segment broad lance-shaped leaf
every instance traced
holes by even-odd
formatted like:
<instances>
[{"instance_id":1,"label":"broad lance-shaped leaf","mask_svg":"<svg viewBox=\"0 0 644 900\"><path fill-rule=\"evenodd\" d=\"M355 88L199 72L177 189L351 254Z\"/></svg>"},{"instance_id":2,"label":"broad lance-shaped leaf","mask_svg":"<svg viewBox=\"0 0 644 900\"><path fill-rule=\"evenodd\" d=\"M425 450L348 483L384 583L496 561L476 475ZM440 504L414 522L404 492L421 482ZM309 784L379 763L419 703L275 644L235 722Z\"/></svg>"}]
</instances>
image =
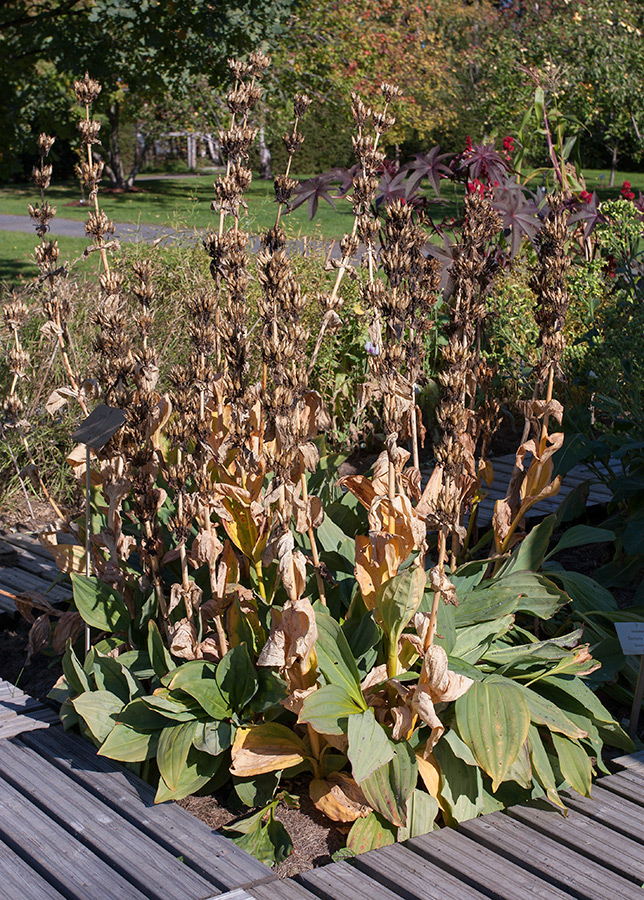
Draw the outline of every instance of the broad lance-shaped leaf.
<instances>
[{"instance_id":1,"label":"broad lance-shaped leaf","mask_svg":"<svg viewBox=\"0 0 644 900\"><path fill-rule=\"evenodd\" d=\"M345 734L347 730L347 717L363 712L367 708L363 698L362 704L358 705L352 696L343 688L337 685L329 684L322 687L306 697L299 715L298 722L310 724L318 733L337 735Z\"/></svg>"},{"instance_id":2,"label":"broad lance-shaped leaf","mask_svg":"<svg viewBox=\"0 0 644 900\"><path fill-rule=\"evenodd\" d=\"M549 758L538 730L532 723L530 726L528 741L530 756L534 776L544 789L549 800L563 809L566 808L559 795L556 788L556 781Z\"/></svg>"},{"instance_id":3,"label":"broad lance-shaped leaf","mask_svg":"<svg viewBox=\"0 0 644 900\"><path fill-rule=\"evenodd\" d=\"M182 799L205 787L219 771L224 763L225 756L221 755L217 757L198 751L193 747L189 751L186 763L179 778L176 788L173 790L169 788L161 776L155 798L155 803Z\"/></svg>"},{"instance_id":4,"label":"broad lance-shaped leaf","mask_svg":"<svg viewBox=\"0 0 644 900\"><path fill-rule=\"evenodd\" d=\"M242 777L246 777L290 768L303 762L309 754L304 744L288 727L275 723L263 723L247 728L238 728L235 737L232 752L231 774Z\"/></svg>"},{"instance_id":5,"label":"broad lance-shaped leaf","mask_svg":"<svg viewBox=\"0 0 644 900\"><path fill-rule=\"evenodd\" d=\"M575 741L553 732L552 739L555 750L557 754L562 775L573 789L584 796L590 796L592 781L592 767L590 759L582 746Z\"/></svg>"},{"instance_id":6,"label":"broad lance-shaped leaf","mask_svg":"<svg viewBox=\"0 0 644 900\"><path fill-rule=\"evenodd\" d=\"M338 623L331 617L327 610L323 609L316 609L316 620L318 635L315 647L319 669L328 683L342 686L358 705L364 704L364 700L360 686L360 677L355 660L344 633Z\"/></svg>"},{"instance_id":7,"label":"broad lance-shaped leaf","mask_svg":"<svg viewBox=\"0 0 644 900\"><path fill-rule=\"evenodd\" d=\"M198 723L194 721L166 727L162 730L159 740L157 752L157 762L161 776L171 790L176 790L181 776L186 765L187 758Z\"/></svg>"},{"instance_id":8,"label":"broad lance-shaped leaf","mask_svg":"<svg viewBox=\"0 0 644 900\"><path fill-rule=\"evenodd\" d=\"M397 829L383 817L373 811L368 817L357 819L352 827L347 839L347 848L351 850L357 855L395 843L397 836Z\"/></svg>"},{"instance_id":9,"label":"broad lance-shaped leaf","mask_svg":"<svg viewBox=\"0 0 644 900\"><path fill-rule=\"evenodd\" d=\"M72 572L71 577L73 587L74 603L83 620L89 625L107 632L127 631L130 623L130 616L127 608L120 594L108 585L95 577L90 577Z\"/></svg>"},{"instance_id":10,"label":"broad lance-shaped leaf","mask_svg":"<svg viewBox=\"0 0 644 900\"><path fill-rule=\"evenodd\" d=\"M348 749L347 754L352 766L353 777L359 785L373 773L393 759L395 751L393 745L382 726L376 721L373 710L370 708L363 713L350 716L348 720Z\"/></svg>"},{"instance_id":11,"label":"broad lance-shaped leaf","mask_svg":"<svg viewBox=\"0 0 644 900\"><path fill-rule=\"evenodd\" d=\"M216 680L216 665L199 659L187 662L167 675L162 681L171 691L181 690L193 697L207 714L216 720L229 719L233 711L231 705L224 696Z\"/></svg>"},{"instance_id":12,"label":"broad lance-shaped leaf","mask_svg":"<svg viewBox=\"0 0 644 900\"><path fill-rule=\"evenodd\" d=\"M154 671L158 678L162 678L171 670L175 669L175 664L170 654L166 648L155 621L150 620L148 624L148 633L147 646L150 663Z\"/></svg>"},{"instance_id":13,"label":"broad lance-shaped leaf","mask_svg":"<svg viewBox=\"0 0 644 900\"><path fill-rule=\"evenodd\" d=\"M138 731L133 727L117 722L112 730L98 751L98 755L122 762L139 762L155 757L161 730Z\"/></svg>"},{"instance_id":14,"label":"broad lance-shaped leaf","mask_svg":"<svg viewBox=\"0 0 644 900\"><path fill-rule=\"evenodd\" d=\"M568 717L564 713L558 706L532 689L518 684L526 698L530 712L531 721L537 725L541 725L574 739L587 737L587 732L584 731Z\"/></svg>"},{"instance_id":15,"label":"broad lance-shaped leaf","mask_svg":"<svg viewBox=\"0 0 644 900\"><path fill-rule=\"evenodd\" d=\"M407 802L407 824L398 831L398 838L399 842L428 833L433 830L435 821L439 808L437 800L426 791L414 789Z\"/></svg>"},{"instance_id":16,"label":"broad lance-shaped leaf","mask_svg":"<svg viewBox=\"0 0 644 900\"><path fill-rule=\"evenodd\" d=\"M116 724L118 714L122 709L125 703L117 696L107 691L95 691L84 693L72 700L73 705L77 713L83 718L95 739L101 744L108 736Z\"/></svg>"},{"instance_id":17,"label":"broad lance-shaped leaf","mask_svg":"<svg viewBox=\"0 0 644 900\"><path fill-rule=\"evenodd\" d=\"M472 751L479 765L492 778L492 791L496 791L516 759L527 737L530 724L530 712L526 698L518 686L511 681L494 676L487 680L473 683L468 691L456 701L455 707L457 724L460 735Z\"/></svg>"},{"instance_id":18,"label":"broad lance-shaped leaf","mask_svg":"<svg viewBox=\"0 0 644 900\"><path fill-rule=\"evenodd\" d=\"M391 761L377 770L360 784L362 790L369 804L389 821L398 826L406 825L407 802L418 781L418 767L415 754L407 742L393 744L395 752Z\"/></svg>"},{"instance_id":19,"label":"broad lance-shaped leaf","mask_svg":"<svg viewBox=\"0 0 644 900\"><path fill-rule=\"evenodd\" d=\"M240 644L229 651L218 664L216 670L216 682L224 698L236 712L240 712L243 708L252 698L258 690L258 682L254 667L247 648L245 644Z\"/></svg>"}]
</instances>

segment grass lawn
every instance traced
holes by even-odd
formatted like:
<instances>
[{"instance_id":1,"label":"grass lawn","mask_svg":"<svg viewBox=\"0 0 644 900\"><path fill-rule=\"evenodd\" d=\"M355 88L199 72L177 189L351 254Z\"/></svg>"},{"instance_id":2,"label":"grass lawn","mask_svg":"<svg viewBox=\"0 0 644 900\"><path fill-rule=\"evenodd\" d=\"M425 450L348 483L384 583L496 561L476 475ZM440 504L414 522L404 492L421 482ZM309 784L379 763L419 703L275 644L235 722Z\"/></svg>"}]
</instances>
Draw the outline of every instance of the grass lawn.
<instances>
[{"instance_id":1,"label":"grass lawn","mask_svg":"<svg viewBox=\"0 0 644 900\"><path fill-rule=\"evenodd\" d=\"M0 230L0 285L4 282L16 285L30 282L39 272L33 256L34 245L38 242L37 236L26 233ZM60 249L60 262L73 261L81 255L87 245L87 240L63 236L59 238L54 231L50 238L58 240ZM97 268L98 254L92 254L88 260L79 261L74 267L75 273L92 272Z\"/></svg>"}]
</instances>

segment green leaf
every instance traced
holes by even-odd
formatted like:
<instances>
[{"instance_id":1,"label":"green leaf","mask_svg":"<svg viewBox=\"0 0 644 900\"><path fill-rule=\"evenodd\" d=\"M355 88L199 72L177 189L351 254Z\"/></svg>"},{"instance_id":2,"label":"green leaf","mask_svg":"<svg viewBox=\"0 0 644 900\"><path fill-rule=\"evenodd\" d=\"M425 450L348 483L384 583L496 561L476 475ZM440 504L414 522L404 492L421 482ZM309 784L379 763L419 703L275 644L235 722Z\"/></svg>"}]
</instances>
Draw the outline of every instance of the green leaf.
<instances>
[{"instance_id":1,"label":"green leaf","mask_svg":"<svg viewBox=\"0 0 644 900\"><path fill-rule=\"evenodd\" d=\"M511 558L503 567L501 571L503 577L511 572L524 571L538 571L544 560L556 521L556 515L550 515L537 525L531 529L526 538L521 541L513 552Z\"/></svg>"},{"instance_id":2,"label":"green leaf","mask_svg":"<svg viewBox=\"0 0 644 900\"><path fill-rule=\"evenodd\" d=\"M72 701L75 710L83 719L99 744L103 743L116 724L118 714L124 705L121 698L107 691L99 690L99 691L83 693Z\"/></svg>"},{"instance_id":3,"label":"green leaf","mask_svg":"<svg viewBox=\"0 0 644 900\"><path fill-rule=\"evenodd\" d=\"M414 565L387 581L377 592L374 599L375 606L379 613L382 620L383 629L390 643L396 647L403 630L417 611L422 600L427 580L426 572L422 567Z\"/></svg>"},{"instance_id":4,"label":"green leaf","mask_svg":"<svg viewBox=\"0 0 644 900\"><path fill-rule=\"evenodd\" d=\"M219 662L216 669L216 682L224 699L234 711L240 713L258 690L258 680L246 644L243 643L233 648Z\"/></svg>"},{"instance_id":5,"label":"green leaf","mask_svg":"<svg viewBox=\"0 0 644 900\"><path fill-rule=\"evenodd\" d=\"M518 594L509 588L499 588L497 580L493 579L483 587L476 588L464 596L459 598L459 606L455 608L454 621L457 628L497 619L511 614L515 611L518 604Z\"/></svg>"},{"instance_id":6,"label":"green leaf","mask_svg":"<svg viewBox=\"0 0 644 900\"><path fill-rule=\"evenodd\" d=\"M212 663L201 660L192 660L182 665L164 678L163 683L172 691L181 690L196 700L205 712L214 719L220 720L230 718L233 711L231 705L222 693L216 678L217 667Z\"/></svg>"},{"instance_id":7,"label":"green leaf","mask_svg":"<svg viewBox=\"0 0 644 900\"><path fill-rule=\"evenodd\" d=\"M145 651L134 650L121 653L118 657L119 663L126 667L138 680L146 680L152 678L156 674L151 665L148 653Z\"/></svg>"},{"instance_id":8,"label":"green leaf","mask_svg":"<svg viewBox=\"0 0 644 900\"><path fill-rule=\"evenodd\" d=\"M553 550L548 553L545 559L550 558L562 550L581 546L585 546L596 543L610 542L615 540L616 536L614 532L607 529L580 524L567 529Z\"/></svg>"},{"instance_id":9,"label":"green leaf","mask_svg":"<svg viewBox=\"0 0 644 900\"><path fill-rule=\"evenodd\" d=\"M406 825L407 802L418 780L418 766L415 754L408 742L393 743L394 755L391 761L374 772L359 785L373 809L395 825L402 826Z\"/></svg>"},{"instance_id":10,"label":"green leaf","mask_svg":"<svg viewBox=\"0 0 644 900\"><path fill-rule=\"evenodd\" d=\"M133 727L117 722L99 750L98 755L122 762L138 762L155 757L161 730L149 731L138 731Z\"/></svg>"},{"instance_id":11,"label":"green leaf","mask_svg":"<svg viewBox=\"0 0 644 900\"><path fill-rule=\"evenodd\" d=\"M235 730L233 725L227 721L214 721L212 722L195 722L195 729L193 739L193 746L197 749L215 756L232 746Z\"/></svg>"},{"instance_id":12,"label":"green leaf","mask_svg":"<svg viewBox=\"0 0 644 900\"><path fill-rule=\"evenodd\" d=\"M155 803L182 799L194 793L207 785L210 780L214 777L225 762L228 754L222 754L217 757L198 751L194 747L189 750L187 760L174 790L169 787L161 776L155 798Z\"/></svg>"},{"instance_id":13,"label":"green leaf","mask_svg":"<svg viewBox=\"0 0 644 900\"><path fill-rule=\"evenodd\" d=\"M118 716L118 722L143 731L162 729L168 725L168 715L160 712L150 707L145 698L139 697L127 704Z\"/></svg>"},{"instance_id":14,"label":"green leaf","mask_svg":"<svg viewBox=\"0 0 644 900\"><path fill-rule=\"evenodd\" d=\"M394 756L394 746L388 737L384 729L375 719L373 709L370 708L363 713L350 716L348 720L348 758L351 763L353 776L359 785L377 769L387 764Z\"/></svg>"},{"instance_id":15,"label":"green leaf","mask_svg":"<svg viewBox=\"0 0 644 900\"><path fill-rule=\"evenodd\" d=\"M460 822L468 820L482 814L502 809L503 805L485 790L481 771L471 751L454 730L450 728L434 748L434 754L439 764L441 773L439 793L443 808L443 816L448 824L453 826Z\"/></svg>"},{"instance_id":16,"label":"green leaf","mask_svg":"<svg viewBox=\"0 0 644 900\"><path fill-rule=\"evenodd\" d=\"M526 698L530 712L531 721L535 724L547 727L550 731L554 731L575 739L585 736L582 730L555 704L535 691L522 685L517 685L521 690Z\"/></svg>"},{"instance_id":17,"label":"green leaf","mask_svg":"<svg viewBox=\"0 0 644 900\"><path fill-rule=\"evenodd\" d=\"M127 631L130 624L130 614L120 594L114 589L95 577L89 577L72 572L71 577L73 587L74 605L85 622L89 625L102 631L113 632Z\"/></svg>"},{"instance_id":18,"label":"green leaf","mask_svg":"<svg viewBox=\"0 0 644 900\"><path fill-rule=\"evenodd\" d=\"M191 721L203 715L203 708L191 698L185 700L176 695L172 695L168 690L160 688L151 695L142 697L144 704L154 711L176 722L184 722Z\"/></svg>"},{"instance_id":19,"label":"green leaf","mask_svg":"<svg viewBox=\"0 0 644 900\"><path fill-rule=\"evenodd\" d=\"M272 800L280 780L281 772L275 771L245 778L241 778L233 776L233 783L234 789L241 801L250 808L264 806Z\"/></svg>"},{"instance_id":20,"label":"green leaf","mask_svg":"<svg viewBox=\"0 0 644 900\"><path fill-rule=\"evenodd\" d=\"M523 612L545 620L550 618L570 600L569 596L558 588L550 579L541 574L527 571L515 571L510 575L501 579L497 583L500 588L516 592L518 599L515 612Z\"/></svg>"},{"instance_id":21,"label":"green leaf","mask_svg":"<svg viewBox=\"0 0 644 900\"><path fill-rule=\"evenodd\" d=\"M68 639L65 653L62 658L62 666L65 679L71 690L74 694L80 694L93 691L88 678L84 669L74 651L70 639Z\"/></svg>"},{"instance_id":22,"label":"green leaf","mask_svg":"<svg viewBox=\"0 0 644 900\"><path fill-rule=\"evenodd\" d=\"M347 838L347 849L357 855L395 843L397 836L397 828L377 813L373 812L364 818L358 818L354 823Z\"/></svg>"},{"instance_id":23,"label":"green leaf","mask_svg":"<svg viewBox=\"0 0 644 900\"><path fill-rule=\"evenodd\" d=\"M59 716L65 732L78 723L80 719L74 708L71 698L67 698L61 705L59 712Z\"/></svg>"},{"instance_id":24,"label":"green leaf","mask_svg":"<svg viewBox=\"0 0 644 900\"><path fill-rule=\"evenodd\" d=\"M364 704L359 706L350 694L343 688L337 685L326 685L305 698L298 720L309 724L319 733L336 735L345 734L347 730L347 717L364 712Z\"/></svg>"},{"instance_id":25,"label":"green leaf","mask_svg":"<svg viewBox=\"0 0 644 900\"><path fill-rule=\"evenodd\" d=\"M533 772L534 776L544 789L549 800L563 809L566 809L557 791L555 778L549 758L538 730L534 725L530 725L528 740L528 745Z\"/></svg>"},{"instance_id":26,"label":"green leaf","mask_svg":"<svg viewBox=\"0 0 644 900\"><path fill-rule=\"evenodd\" d=\"M593 579L581 573L548 568L547 573L549 578L558 584L560 584L573 601L570 613L586 613L596 610L617 610L617 604L613 596L607 589L600 585Z\"/></svg>"},{"instance_id":27,"label":"green leaf","mask_svg":"<svg viewBox=\"0 0 644 900\"><path fill-rule=\"evenodd\" d=\"M576 791L584 796L590 797L592 781L592 768L590 759L582 746L566 737L553 732L551 735L554 747L557 754L562 775L570 786Z\"/></svg>"},{"instance_id":28,"label":"green leaf","mask_svg":"<svg viewBox=\"0 0 644 900\"><path fill-rule=\"evenodd\" d=\"M158 678L163 678L168 672L173 670L176 666L170 654L166 648L155 621L148 621L148 635L147 646L150 663L154 671Z\"/></svg>"},{"instance_id":29,"label":"green leaf","mask_svg":"<svg viewBox=\"0 0 644 900\"><path fill-rule=\"evenodd\" d=\"M291 838L283 825L275 819L274 812L275 803L273 802L259 811L222 829L232 841L266 865L278 864L294 851ZM268 821L262 822L266 816Z\"/></svg>"},{"instance_id":30,"label":"green leaf","mask_svg":"<svg viewBox=\"0 0 644 900\"><path fill-rule=\"evenodd\" d=\"M623 749L627 752L633 752L635 748L632 741L589 687L578 677L567 675L547 676L541 679L541 685L555 690L551 695L559 703L562 695L567 695L579 705L573 710L590 717L597 727L600 736L605 743Z\"/></svg>"},{"instance_id":31,"label":"green leaf","mask_svg":"<svg viewBox=\"0 0 644 900\"><path fill-rule=\"evenodd\" d=\"M514 615L508 615L496 619L456 629L454 645L452 651L453 655L468 662L477 662L485 652L493 641L505 634L511 629L514 623Z\"/></svg>"},{"instance_id":32,"label":"green leaf","mask_svg":"<svg viewBox=\"0 0 644 900\"><path fill-rule=\"evenodd\" d=\"M196 727L198 723L194 722L187 722L177 725L167 726L161 732L157 752L157 762L161 776L171 790L176 790L182 773L186 765L188 753L192 745Z\"/></svg>"},{"instance_id":33,"label":"green leaf","mask_svg":"<svg viewBox=\"0 0 644 900\"><path fill-rule=\"evenodd\" d=\"M97 688L102 691L109 691L119 697L125 704L143 692L142 686L127 668L118 660L101 654L95 650L93 666Z\"/></svg>"},{"instance_id":34,"label":"green leaf","mask_svg":"<svg viewBox=\"0 0 644 900\"><path fill-rule=\"evenodd\" d=\"M258 680L258 690L247 706L246 713L253 718L275 709L282 711L281 701L288 695L288 687L284 679L271 669L264 667L257 667L256 672Z\"/></svg>"},{"instance_id":35,"label":"green leaf","mask_svg":"<svg viewBox=\"0 0 644 900\"><path fill-rule=\"evenodd\" d=\"M326 611L316 610L316 623L318 631L318 636L315 647L319 668L327 682L341 687L351 696L358 705L366 706L360 686L360 677L354 657L343 631L338 623Z\"/></svg>"},{"instance_id":36,"label":"green leaf","mask_svg":"<svg viewBox=\"0 0 644 900\"><path fill-rule=\"evenodd\" d=\"M435 821L439 808L437 800L425 791L414 789L407 802L407 825L399 829L397 838L399 842L428 833L434 829Z\"/></svg>"},{"instance_id":37,"label":"green leaf","mask_svg":"<svg viewBox=\"0 0 644 900\"><path fill-rule=\"evenodd\" d=\"M519 686L508 680L496 680L495 676L484 681L476 682L456 701L455 708L459 733L465 742L469 746L482 769L491 776L493 793L505 778L510 767L516 759L526 739L530 723L530 713L527 701Z\"/></svg>"}]
</instances>

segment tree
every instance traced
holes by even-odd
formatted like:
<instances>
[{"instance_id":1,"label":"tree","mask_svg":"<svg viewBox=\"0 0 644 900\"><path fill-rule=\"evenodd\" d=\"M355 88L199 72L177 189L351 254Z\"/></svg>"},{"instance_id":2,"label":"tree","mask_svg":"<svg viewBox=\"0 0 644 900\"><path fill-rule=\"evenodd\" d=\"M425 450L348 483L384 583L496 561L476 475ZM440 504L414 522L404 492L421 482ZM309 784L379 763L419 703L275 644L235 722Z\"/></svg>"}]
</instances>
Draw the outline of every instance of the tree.
<instances>
[{"instance_id":1,"label":"tree","mask_svg":"<svg viewBox=\"0 0 644 900\"><path fill-rule=\"evenodd\" d=\"M122 188L131 182L124 170L119 131L124 108L135 117L140 104L155 102L170 90L177 93L187 90L193 76L206 75L211 86L220 86L227 76L226 61L229 56L242 54L278 36L291 7L292 0L221 0L214 4L208 0L175 0L171 3L151 0L23 0L16 4L0 3L0 47L5 50L2 66L6 71L17 70L24 82L38 83L38 66L45 62L53 66L61 79L79 75L87 70L104 85L98 110L105 114L109 127L104 149L113 184ZM9 97L7 112L16 117L15 97ZM17 91L18 79L13 75L10 91Z\"/></svg>"}]
</instances>

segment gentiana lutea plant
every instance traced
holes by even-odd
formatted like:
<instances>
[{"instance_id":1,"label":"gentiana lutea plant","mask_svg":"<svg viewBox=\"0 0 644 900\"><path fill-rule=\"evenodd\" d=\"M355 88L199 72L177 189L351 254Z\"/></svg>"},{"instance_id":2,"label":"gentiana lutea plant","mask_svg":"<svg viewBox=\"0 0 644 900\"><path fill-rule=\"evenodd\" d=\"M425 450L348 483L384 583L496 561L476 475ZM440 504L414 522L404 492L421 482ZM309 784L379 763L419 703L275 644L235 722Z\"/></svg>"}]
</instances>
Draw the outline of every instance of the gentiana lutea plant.
<instances>
[{"instance_id":1,"label":"gentiana lutea plant","mask_svg":"<svg viewBox=\"0 0 644 900\"><path fill-rule=\"evenodd\" d=\"M550 620L570 599L540 570L555 522L553 516L525 534L525 513L537 500L558 491L551 458L563 439L549 424L561 421L562 407L554 397L567 304L565 276L568 229L564 198L554 195L543 213L533 285L543 352L507 497L497 504L490 541L479 540L476 510L492 474L488 448L499 418L485 353L486 297L493 283L503 225L486 190L469 192L443 290L439 262L427 253L423 217L401 200L376 209L383 136L392 127L399 90L384 83L381 109L369 109L356 93L352 99L356 164L348 193L355 217L320 294L319 332L311 335L306 296L294 272L286 224L297 185L292 172L310 99L295 96L292 128L285 136L287 171L275 179L276 215L255 256L249 250L243 199L253 176L248 161L255 135L254 116L269 59L258 52L230 64L229 127L220 135L227 168L215 184L213 227L203 239L213 283L185 299L190 342L163 385L154 325L159 296L151 265L137 262L126 281L98 198L101 165L91 150L100 137L90 109L101 87L88 76L75 86L85 114L80 131L88 160L79 167L93 205L87 228L102 265L97 291L94 380L105 404L125 410L125 424L91 462L91 523L82 516L42 538L74 585L74 604L53 634L56 647L67 637L63 676L54 689L65 728L78 727L104 756L132 764L156 786L158 803L231 783L254 814L230 827L232 838L270 864L290 852L290 839L273 814L297 778L318 808L347 832L347 853L359 853L540 794L563 807L562 786L588 794L604 741L628 749L628 739L582 678L597 667L578 631L541 640L530 631L535 620ZM356 406L377 415L385 431L384 448L368 473L337 477L322 439L330 418L310 380L323 344L345 315L344 290L353 281L368 319L370 363ZM446 319L435 465L426 479L419 464L424 428L415 399L438 306ZM43 251L51 328L66 354L66 334L57 306L51 248ZM49 643L53 607L33 594L20 602L25 616L41 610L32 650ZM68 399L88 411L91 379L81 380L70 365ZM13 300L4 313L19 352L20 307ZM92 648L83 660L76 640L84 624L91 628ZM85 575L85 532L90 526L91 576ZM35 215L44 239L50 212ZM83 457L74 452L70 461L83 478ZM256 304L249 299L252 278L261 288Z\"/></svg>"}]
</instances>

